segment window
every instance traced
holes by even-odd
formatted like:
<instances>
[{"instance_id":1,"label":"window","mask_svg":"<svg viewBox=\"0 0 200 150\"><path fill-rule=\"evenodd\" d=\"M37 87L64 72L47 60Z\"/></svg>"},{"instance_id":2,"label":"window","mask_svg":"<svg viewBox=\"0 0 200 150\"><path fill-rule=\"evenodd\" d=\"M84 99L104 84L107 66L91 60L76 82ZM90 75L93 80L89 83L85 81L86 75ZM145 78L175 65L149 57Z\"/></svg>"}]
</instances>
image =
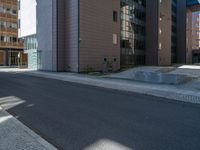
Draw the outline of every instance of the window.
<instances>
[{"instance_id":1,"label":"window","mask_svg":"<svg viewBox=\"0 0 200 150\"><path fill-rule=\"evenodd\" d=\"M1 40L0 41L3 42L4 42L4 36L1 36Z\"/></svg>"},{"instance_id":2,"label":"window","mask_svg":"<svg viewBox=\"0 0 200 150\"><path fill-rule=\"evenodd\" d=\"M117 34L113 34L113 44L116 45L117 45L118 41Z\"/></svg>"},{"instance_id":3,"label":"window","mask_svg":"<svg viewBox=\"0 0 200 150\"><path fill-rule=\"evenodd\" d=\"M17 42L17 38L15 37L13 37L13 42Z\"/></svg>"},{"instance_id":4,"label":"window","mask_svg":"<svg viewBox=\"0 0 200 150\"><path fill-rule=\"evenodd\" d=\"M12 13L13 15L17 15L17 10L14 10L13 8Z\"/></svg>"},{"instance_id":5,"label":"window","mask_svg":"<svg viewBox=\"0 0 200 150\"><path fill-rule=\"evenodd\" d=\"M121 31L120 39L121 55L121 65L130 65L141 64L145 64L145 23L146 17L145 12L146 0L121 0L121 11L120 15Z\"/></svg>"},{"instance_id":6,"label":"window","mask_svg":"<svg viewBox=\"0 0 200 150\"><path fill-rule=\"evenodd\" d=\"M18 3L18 10L22 9L21 8L20 5L21 7L21 1L19 0Z\"/></svg>"},{"instance_id":7,"label":"window","mask_svg":"<svg viewBox=\"0 0 200 150\"><path fill-rule=\"evenodd\" d=\"M22 20L18 19L18 27L20 30L21 26L21 21Z\"/></svg>"},{"instance_id":8,"label":"window","mask_svg":"<svg viewBox=\"0 0 200 150\"><path fill-rule=\"evenodd\" d=\"M118 21L118 15L117 11L113 11L113 21L116 22Z\"/></svg>"}]
</instances>

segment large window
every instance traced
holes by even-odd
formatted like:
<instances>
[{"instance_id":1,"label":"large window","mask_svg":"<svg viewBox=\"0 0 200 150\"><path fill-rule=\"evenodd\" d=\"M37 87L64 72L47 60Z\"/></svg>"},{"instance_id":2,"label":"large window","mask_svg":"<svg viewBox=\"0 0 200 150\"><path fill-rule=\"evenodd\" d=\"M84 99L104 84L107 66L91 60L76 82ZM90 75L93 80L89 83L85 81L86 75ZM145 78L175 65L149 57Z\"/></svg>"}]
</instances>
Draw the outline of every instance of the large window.
<instances>
[{"instance_id":1,"label":"large window","mask_svg":"<svg viewBox=\"0 0 200 150\"><path fill-rule=\"evenodd\" d=\"M12 15L17 16L17 8L10 8L6 6L1 4L0 7L0 13L3 13Z\"/></svg>"},{"instance_id":2,"label":"large window","mask_svg":"<svg viewBox=\"0 0 200 150\"><path fill-rule=\"evenodd\" d=\"M17 42L17 37L15 36L4 35L0 35L0 42L3 43L5 42L10 43L17 43L18 41Z\"/></svg>"},{"instance_id":3,"label":"large window","mask_svg":"<svg viewBox=\"0 0 200 150\"><path fill-rule=\"evenodd\" d=\"M124 65L133 65L144 64L145 62L145 0L121 0L121 64Z\"/></svg>"},{"instance_id":4,"label":"large window","mask_svg":"<svg viewBox=\"0 0 200 150\"><path fill-rule=\"evenodd\" d=\"M0 20L0 28L3 29L15 29L13 30L17 29L17 23L8 22L3 20Z\"/></svg>"}]
</instances>

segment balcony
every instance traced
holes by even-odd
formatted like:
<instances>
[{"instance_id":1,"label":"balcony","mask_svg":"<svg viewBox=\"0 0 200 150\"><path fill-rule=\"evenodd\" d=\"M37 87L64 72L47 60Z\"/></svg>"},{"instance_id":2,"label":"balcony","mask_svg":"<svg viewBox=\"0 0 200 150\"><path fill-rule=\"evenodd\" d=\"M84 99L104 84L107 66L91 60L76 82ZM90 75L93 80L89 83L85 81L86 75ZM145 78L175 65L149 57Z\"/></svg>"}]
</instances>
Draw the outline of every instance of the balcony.
<instances>
[{"instance_id":1,"label":"balcony","mask_svg":"<svg viewBox=\"0 0 200 150\"><path fill-rule=\"evenodd\" d=\"M3 28L0 27L0 34L7 35L13 35L18 36L18 30L17 29Z\"/></svg>"},{"instance_id":2,"label":"balcony","mask_svg":"<svg viewBox=\"0 0 200 150\"><path fill-rule=\"evenodd\" d=\"M9 19L16 21L18 19L17 15L13 15L5 13L0 12L0 18L4 18L6 21L6 19L11 20Z\"/></svg>"},{"instance_id":3,"label":"balcony","mask_svg":"<svg viewBox=\"0 0 200 150\"><path fill-rule=\"evenodd\" d=\"M1 3L4 3L12 5L17 6L17 0L0 0Z\"/></svg>"},{"instance_id":4,"label":"balcony","mask_svg":"<svg viewBox=\"0 0 200 150\"><path fill-rule=\"evenodd\" d=\"M23 43L21 42L0 42L0 50L1 48L6 49L23 49Z\"/></svg>"}]
</instances>

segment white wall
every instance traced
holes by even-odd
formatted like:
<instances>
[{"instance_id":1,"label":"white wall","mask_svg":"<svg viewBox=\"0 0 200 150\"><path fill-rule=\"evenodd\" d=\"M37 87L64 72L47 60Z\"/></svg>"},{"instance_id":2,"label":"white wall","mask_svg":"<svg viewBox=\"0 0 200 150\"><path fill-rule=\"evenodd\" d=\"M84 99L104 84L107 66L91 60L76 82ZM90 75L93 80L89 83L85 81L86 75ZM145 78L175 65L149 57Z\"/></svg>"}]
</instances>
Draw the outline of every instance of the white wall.
<instances>
[{"instance_id":1,"label":"white wall","mask_svg":"<svg viewBox=\"0 0 200 150\"><path fill-rule=\"evenodd\" d=\"M21 21L21 27L19 31L19 37L22 37L34 34L36 34L36 0L19 0L21 1L20 4L20 8L21 8L19 12L19 17Z\"/></svg>"},{"instance_id":2,"label":"white wall","mask_svg":"<svg viewBox=\"0 0 200 150\"><path fill-rule=\"evenodd\" d=\"M57 1L55 0L37 0L37 22L38 20L37 27L37 34L38 46L39 56L41 60L41 63L39 68L37 69L41 70L52 71L57 71L57 26L57 21L56 23L57 17L56 19L57 13L56 5Z\"/></svg>"}]
</instances>

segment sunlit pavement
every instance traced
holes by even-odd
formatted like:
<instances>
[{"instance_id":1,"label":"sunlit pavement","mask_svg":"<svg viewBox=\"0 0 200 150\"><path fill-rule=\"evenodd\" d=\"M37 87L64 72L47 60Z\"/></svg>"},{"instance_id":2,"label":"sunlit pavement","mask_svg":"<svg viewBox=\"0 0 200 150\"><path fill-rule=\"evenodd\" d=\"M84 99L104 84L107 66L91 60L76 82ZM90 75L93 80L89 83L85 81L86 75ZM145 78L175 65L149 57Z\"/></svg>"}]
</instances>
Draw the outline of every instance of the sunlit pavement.
<instances>
[{"instance_id":1,"label":"sunlit pavement","mask_svg":"<svg viewBox=\"0 0 200 150\"><path fill-rule=\"evenodd\" d=\"M73 73L69 73L63 72L64 73L53 72L48 72L34 71L32 72L25 72L24 74L31 76L40 77L49 79L53 79L75 83L87 85L116 90L128 92L133 92L142 94L147 95L160 97L178 101L188 102L191 103L200 104L200 79L196 79L192 81L188 82L184 84L177 85L157 84L153 83L141 82L129 80L115 79L116 78L98 77L81 74Z\"/></svg>"},{"instance_id":2,"label":"sunlit pavement","mask_svg":"<svg viewBox=\"0 0 200 150\"><path fill-rule=\"evenodd\" d=\"M49 150L56 150L56 148L51 145L43 139L38 135L32 131L24 125L11 115L6 112L1 108L0 109L0 149L3 150ZM16 103L17 101L20 102L20 101L20 99L15 97L5 97L4 99L0 99L0 103L4 103L6 108L7 109L16 106L21 103ZM21 101L22 104L24 102L22 101Z\"/></svg>"},{"instance_id":3,"label":"sunlit pavement","mask_svg":"<svg viewBox=\"0 0 200 150\"><path fill-rule=\"evenodd\" d=\"M25 72L36 71L34 69L22 68L24 69L20 68L22 69L16 67L16 68L0 67L0 72L9 72L13 73L11 72L20 73Z\"/></svg>"},{"instance_id":4,"label":"sunlit pavement","mask_svg":"<svg viewBox=\"0 0 200 150\"><path fill-rule=\"evenodd\" d=\"M116 91L90 86L50 79L30 76L22 74L4 73L0 73L0 84L3 88L0 89L0 97L6 110L17 118L49 142L60 149L73 150L160 150L186 150L190 149L195 150L200 150L200 106L196 104L184 103L156 97L148 96L132 93ZM5 99L12 99L7 101Z\"/></svg>"}]
</instances>

